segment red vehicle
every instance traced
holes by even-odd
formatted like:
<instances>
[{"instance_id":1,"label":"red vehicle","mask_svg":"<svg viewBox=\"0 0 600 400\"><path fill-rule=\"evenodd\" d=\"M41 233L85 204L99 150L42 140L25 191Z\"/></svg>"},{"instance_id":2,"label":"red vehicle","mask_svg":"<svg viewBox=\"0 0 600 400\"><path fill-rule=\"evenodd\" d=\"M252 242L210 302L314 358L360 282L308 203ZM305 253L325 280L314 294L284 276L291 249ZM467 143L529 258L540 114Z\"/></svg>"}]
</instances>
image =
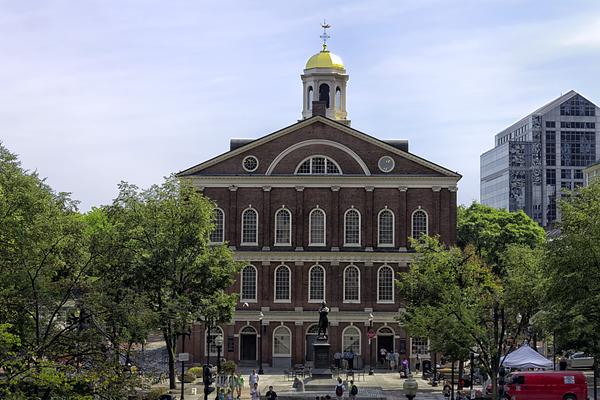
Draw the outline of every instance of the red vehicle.
<instances>
[{"instance_id":1,"label":"red vehicle","mask_svg":"<svg viewBox=\"0 0 600 400\"><path fill-rule=\"evenodd\" d=\"M587 400L588 396L588 390L586 378L583 372L575 371L540 371L536 372L514 372L509 375L505 387L506 397L512 400Z\"/></svg>"}]
</instances>

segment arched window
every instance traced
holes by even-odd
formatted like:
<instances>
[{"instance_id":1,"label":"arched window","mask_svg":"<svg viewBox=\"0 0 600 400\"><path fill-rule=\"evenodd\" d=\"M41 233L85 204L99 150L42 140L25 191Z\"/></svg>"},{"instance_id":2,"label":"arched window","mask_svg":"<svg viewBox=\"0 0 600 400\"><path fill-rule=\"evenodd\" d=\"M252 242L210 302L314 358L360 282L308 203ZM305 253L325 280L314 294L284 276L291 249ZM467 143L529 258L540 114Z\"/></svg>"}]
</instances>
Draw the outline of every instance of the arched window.
<instances>
[{"instance_id":1,"label":"arched window","mask_svg":"<svg viewBox=\"0 0 600 400\"><path fill-rule=\"evenodd\" d=\"M330 86L324 83L319 86L319 101L325 101L326 103L326 108L330 108Z\"/></svg>"},{"instance_id":2,"label":"arched window","mask_svg":"<svg viewBox=\"0 0 600 400\"><path fill-rule=\"evenodd\" d=\"M205 348L204 352L207 356L207 348L210 352L210 356L217 356L217 347L215 343L215 339L219 336L223 337L223 331L220 327L216 327L212 326L210 330L210 336L208 336L208 329L205 330ZM223 349L221 349L221 354L223 354Z\"/></svg>"},{"instance_id":3,"label":"arched window","mask_svg":"<svg viewBox=\"0 0 600 400\"><path fill-rule=\"evenodd\" d=\"M210 235L210 243L224 243L224 211L217 207L214 211L214 229Z\"/></svg>"},{"instance_id":4,"label":"arched window","mask_svg":"<svg viewBox=\"0 0 600 400\"><path fill-rule=\"evenodd\" d=\"M335 99L335 107L338 111L342 109L341 104L342 99L341 98L341 91L339 87L336 88Z\"/></svg>"},{"instance_id":5,"label":"arched window","mask_svg":"<svg viewBox=\"0 0 600 400\"><path fill-rule=\"evenodd\" d=\"M360 332L358 328L354 326L349 326L344 329L342 336L342 348L345 353L351 351L355 354L360 355L361 353L361 349L360 340L361 336Z\"/></svg>"},{"instance_id":6,"label":"arched window","mask_svg":"<svg viewBox=\"0 0 600 400\"><path fill-rule=\"evenodd\" d=\"M307 108L308 110L312 110L312 106L314 95L312 86L309 86L307 96Z\"/></svg>"},{"instance_id":7,"label":"arched window","mask_svg":"<svg viewBox=\"0 0 600 400\"><path fill-rule=\"evenodd\" d=\"M242 214L242 232L241 245L258 245L258 215L257 211L251 208L245 209Z\"/></svg>"},{"instance_id":8,"label":"arched window","mask_svg":"<svg viewBox=\"0 0 600 400\"><path fill-rule=\"evenodd\" d=\"M285 326L282 325L275 328L272 335L273 339L273 356L284 357L291 357L291 350L292 340L291 331Z\"/></svg>"},{"instance_id":9,"label":"arched window","mask_svg":"<svg viewBox=\"0 0 600 400\"><path fill-rule=\"evenodd\" d=\"M360 246L361 236L361 216L357 209L351 208L345 212L344 219L344 246Z\"/></svg>"},{"instance_id":10,"label":"arched window","mask_svg":"<svg viewBox=\"0 0 600 400\"><path fill-rule=\"evenodd\" d=\"M324 211L319 208L315 208L310 212L309 217L309 246L326 246L326 216Z\"/></svg>"},{"instance_id":11,"label":"arched window","mask_svg":"<svg viewBox=\"0 0 600 400\"><path fill-rule=\"evenodd\" d=\"M255 267L250 264L242 269L241 276L241 291L240 300L245 301L256 302L257 298L257 271Z\"/></svg>"},{"instance_id":12,"label":"arched window","mask_svg":"<svg viewBox=\"0 0 600 400\"><path fill-rule=\"evenodd\" d=\"M383 327L381 327L377 332L378 335L383 336L390 336L394 335L394 331L389 327L385 326Z\"/></svg>"},{"instance_id":13,"label":"arched window","mask_svg":"<svg viewBox=\"0 0 600 400\"><path fill-rule=\"evenodd\" d=\"M389 266L381 266L378 271L377 278L377 301L383 303L394 303L394 274L393 269Z\"/></svg>"},{"instance_id":14,"label":"arched window","mask_svg":"<svg viewBox=\"0 0 600 400\"><path fill-rule=\"evenodd\" d=\"M390 247L394 245L394 215L391 210L385 208L379 212L378 217L378 246L383 247Z\"/></svg>"},{"instance_id":15,"label":"arched window","mask_svg":"<svg viewBox=\"0 0 600 400\"><path fill-rule=\"evenodd\" d=\"M324 156L312 156L305 159L297 166L295 174L306 175L312 174L315 175L332 175L341 174L341 170L338 164L333 160L328 157Z\"/></svg>"},{"instance_id":16,"label":"arched window","mask_svg":"<svg viewBox=\"0 0 600 400\"><path fill-rule=\"evenodd\" d=\"M360 272L358 268L353 265L349 265L344 271L344 302L360 302Z\"/></svg>"},{"instance_id":17,"label":"arched window","mask_svg":"<svg viewBox=\"0 0 600 400\"><path fill-rule=\"evenodd\" d=\"M275 245L291 245L291 232L292 228L291 213L288 209L283 208L278 210L275 214Z\"/></svg>"},{"instance_id":18,"label":"arched window","mask_svg":"<svg viewBox=\"0 0 600 400\"><path fill-rule=\"evenodd\" d=\"M291 299L291 273L289 268L285 265L281 265L276 268L275 273L275 277L274 298L275 302L289 302Z\"/></svg>"},{"instance_id":19,"label":"arched window","mask_svg":"<svg viewBox=\"0 0 600 400\"><path fill-rule=\"evenodd\" d=\"M424 235L428 235L428 215L424 210L419 208L413 212L412 217L412 237L416 239L420 239Z\"/></svg>"},{"instance_id":20,"label":"arched window","mask_svg":"<svg viewBox=\"0 0 600 400\"><path fill-rule=\"evenodd\" d=\"M319 265L314 265L309 272L309 302L320 302L325 300L325 271L323 267Z\"/></svg>"}]
</instances>

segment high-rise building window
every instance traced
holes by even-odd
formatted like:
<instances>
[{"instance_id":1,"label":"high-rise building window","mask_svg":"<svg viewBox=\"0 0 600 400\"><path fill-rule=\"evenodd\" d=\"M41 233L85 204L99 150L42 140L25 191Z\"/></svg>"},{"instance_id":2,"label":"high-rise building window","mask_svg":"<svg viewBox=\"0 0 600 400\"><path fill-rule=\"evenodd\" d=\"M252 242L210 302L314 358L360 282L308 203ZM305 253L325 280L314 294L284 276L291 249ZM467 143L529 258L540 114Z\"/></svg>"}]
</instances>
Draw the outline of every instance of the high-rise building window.
<instances>
[{"instance_id":1,"label":"high-rise building window","mask_svg":"<svg viewBox=\"0 0 600 400\"><path fill-rule=\"evenodd\" d=\"M596 148L595 137L595 132L566 131L561 131L561 166L587 166L595 161Z\"/></svg>"},{"instance_id":2,"label":"high-rise building window","mask_svg":"<svg viewBox=\"0 0 600 400\"><path fill-rule=\"evenodd\" d=\"M357 209L351 208L346 211L344 217L344 246L360 246L361 238L361 216Z\"/></svg>"},{"instance_id":3,"label":"high-rise building window","mask_svg":"<svg viewBox=\"0 0 600 400\"><path fill-rule=\"evenodd\" d=\"M251 301L255 302L257 299L257 271L255 267L250 264L242 269L241 274L241 283L240 300L245 301Z\"/></svg>"},{"instance_id":4,"label":"high-rise building window","mask_svg":"<svg viewBox=\"0 0 600 400\"><path fill-rule=\"evenodd\" d=\"M258 245L258 215L257 211L252 208L248 208L242 212L242 245Z\"/></svg>"},{"instance_id":5,"label":"high-rise building window","mask_svg":"<svg viewBox=\"0 0 600 400\"><path fill-rule=\"evenodd\" d=\"M291 299L291 273L289 268L285 265L281 265L276 268L275 273L275 294L274 299L276 302L279 301L289 302Z\"/></svg>"},{"instance_id":6,"label":"high-rise building window","mask_svg":"<svg viewBox=\"0 0 600 400\"><path fill-rule=\"evenodd\" d=\"M378 272L377 285L378 283L377 300L379 302L394 302L394 276L393 269L389 266L383 266L379 268Z\"/></svg>"},{"instance_id":7,"label":"high-rise building window","mask_svg":"<svg viewBox=\"0 0 600 400\"><path fill-rule=\"evenodd\" d=\"M309 302L316 302L325 301L325 271L323 267L319 265L314 265L309 271Z\"/></svg>"},{"instance_id":8,"label":"high-rise building window","mask_svg":"<svg viewBox=\"0 0 600 400\"><path fill-rule=\"evenodd\" d=\"M426 212L422 209L418 209L413 212L412 217L412 237L416 239L420 239L424 235L428 235L428 216Z\"/></svg>"},{"instance_id":9,"label":"high-rise building window","mask_svg":"<svg viewBox=\"0 0 600 400\"><path fill-rule=\"evenodd\" d=\"M344 302L360 302L360 272L358 268L353 265L349 265L344 271Z\"/></svg>"},{"instance_id":10,"label":"high-rise building window","mask_svg":"<svg viewBox=\"0 0 600 400\"><path fill-rule=\"evenodd\" d=\"M326 243L326 219L325 212L319 208L315 208L310 212L309 219L309 246L324 246Z\"/></svg>"},{"instance_id":11,"label":"high-rise building window","mask_svg":"<svg viewBox=\"0 0 600 400\"><path fill-rule=\"evenodd\" d=\"M378 217L378 246L394 246L394 215L391 210L385 208L379 212Z\"/></svg>"},{"instance_id":12,"label":"high-rise building window","mask_svg":"<svg viewBox=\"0 0 600 400\"><path fill-rule=\"evenodd\" d=\"M582 97L577 95L566 101L560 105L560 111L561 115L578 116L595 116L595 106L591 103L587 101Z\"/></svg>"},{"instance_id":13,"label":"high-rise building window","mask_svg":"<svg viewBox=\"0 0 600 400\"><path fill-rule=\"evenodd\" d=\"M546 172L546 184L549 185L555 185L556 183L556 170L552 169L547 169Z\"/></svg>"},{"instance_id":14,"label":"high-rise building window","mask_svg":"<svg viewBox=\"0 0 600 400\"><path fill-rule=\"evenodd\" d=\"M291 241L292 221L291 212L287 209L283 208L278 210L275 214L275 245L291 245Z\"/></svg>"},{"instance_id":15,"label":"high-rise building window","mask_svg":"<svg viewBox=\"0 0 600 400\"><path fill-rule=\"evenodd\" d=\"M218 207L214 211L214 229L210 235L210 243L224 243L224 211Z\"/></svg>"}]
</instances>

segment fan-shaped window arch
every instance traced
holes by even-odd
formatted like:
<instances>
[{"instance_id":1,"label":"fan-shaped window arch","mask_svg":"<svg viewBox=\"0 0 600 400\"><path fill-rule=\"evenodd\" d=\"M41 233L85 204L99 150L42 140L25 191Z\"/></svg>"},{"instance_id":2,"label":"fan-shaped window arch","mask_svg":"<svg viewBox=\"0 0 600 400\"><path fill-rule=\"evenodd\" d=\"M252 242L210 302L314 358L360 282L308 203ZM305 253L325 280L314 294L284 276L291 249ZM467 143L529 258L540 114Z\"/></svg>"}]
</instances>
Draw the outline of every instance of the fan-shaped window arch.
<instances>
[{"instance_id":1,"label":"fan-shaped window arch","mask_svg":"<svg viewBox=\"0 0 600 400\"><path fill-rule=\"evenodd\" d=\"M318 302L325 301L325 278L326 280L325 269L320 265L313 265L309 271L309 302Z\"/></svg>"},{"instance_id":2,"label":"fan-shaped window arch","mask_svg":"<svg viewBox=\"0 0 600 400\"><path fill-rule=\"evenodd\" d=\"M344 217L344 246L360 246L361 240L361 215L359 211L354 208L350 208L345 212Z\"/></svg>"},{"instance_id":3,"label":"fan-shaped window arch","mask_svg":"<svg viewBox=\"0 0 600 400\"><path fill-rule=\"evenodd\" d=\"M387 336L394 335L394 331L389 327L388 326L384 326L378 329L377 334L383 336Z\"/></svg>"},{"instance_id":4,"label":"fan-shaped window arch","mask_svg":"<svg viewBox=\"0 0 600 400\"><path fill-rule=\"evenodd\" d=\"M326 246L326 215L324 210L317 207L310 212L309 217L309 246Z\"/></svg>"},{"instance_id":5,"label":"fan-shaped window arch","mask_svg":"<svg viewBox=\"0 0 600 400\"><path fill-rule=\"evenodd\" d=\"M284 265L279 265L276 269L274 273L274 302L290 302L291 298L291 272L288 266Z\"/></svg>"},{"instance_id":6,"label":"fan-shaped window arch","mask_svg":"<svg viewBox=\"0 0 600 400\"><path fill-rule=\"evenodd\" d=\"M380 267L377 273L377 301L380 303L394 303L394 274L393 269L389 266L385 265Z\"/></svg>"},{"instance_id":7,"label":"fan-shaped window arch","mask_svg":"<svg viewBox=\"0 0 600 400\"><path fill-rule=\"evenodd\" d=\"M413 212L412 217L412 237L416 239L420 239L424 235L428 235L428 216L425 210L419 208Z\"/></svg>"},{"instance_id":8,"label":"fan-shaped window arch","mask_svg":"<svg viewBox=\"0 0 600 400\"><path fill-rule=\"evenodd\" d=\"M300 162L296 169L295 174L302 175L337 175L341 174L341 169L336 161L326 156L319 155L315 155L306 158Z\"/></svg>"},{"instance_id":9,"label":"fan-shaped window arch","mask_svg":"<svg viewBox=\"0 0 600 400\"><path fill-rule=\"evenodd\" d=\"M319 330L319 328L318 324L313 324L309 326L306 331L306 335L317 335Z\"/></svg>"},{"instance_id":10,"label":"fan-shaped window arch","mask_svg":"<svg viewBox=\"0 0 600 400\"><path fill-rule=\"evenodd\" d=\"M352 325L345 328L342 334L342 348L344 352L353 352L354 354L361 355L361 334L359 329L355 326Z\"/></svg>"},{"instance_id":11,"label":"fan-shaped window arch","mask_svg":"<svg viewBox=\"0 0 600 400\"><path fill-rule=\"evenodd\" d=\"M285 208L281 208L275 212L275 245L286 246L291 245L292 221L292 215L289 209Z\"/></svg>"},{"instance_id":12,"label":"fan-shaped window arch","mask_svg":"<svg viewBox=\"0 0 600 400\"><path fill-rule=\"evenodd\" d=\"M350 265L345 268L343 275L344 277L343 286L344 298L344 302L354 302L352 303L360 302L360 272L357 266Z\"/></svg>"},{"instance_id":13,"label":"fan-shaped window arch","mask_svg":"<svg viewBox=\"0 0 600 400\"><path fill-rule=\"evenodd\" d=\"M224 242L225 222L224 215L224 211L219 208L215 208L213 217L214 229L210 235L210 242L215 244Z\"/></svg>"},{"instance_id":14,"label":"fan-shaped window arch","mask_svg":"<svg viewBox=\"0 0 600 400\"><path fill-rule=\"evenodd\" d=\"M383 208L378 214L378 246L383 247L393 247L394 243L394 215L392 211L387 208Z\"/></svg>"},{"instance_id":15,"label":"fan-shaped window arch","mask_svg":"<svg viewBox=\"0 0 600 400\"><path fill-rule=\"evenodd\" d=\"M281 325L274 329L272 334L273 340L273 356L284 357L291 357L291 353L292 337L291 332L288 327Z\"/></svg>"},{"instance_id":16,"label":"fan-shaped window arch","mask_svg":"<svg viewBox=\"0 0 600 400\"><path fill-rule=\"evenodd\" d=\"M258 212L253 208L249 207L242 212L242 216L241 221L242 225L241 234L241 245L258 245Z\"/></svg>"},{"instance_id":17,"label":"fan-shaped window arch","mask_svg":"<svg viewBox=\"0 0 600 400\"><path fill-rule=\"evenodd\" d=\"M252 265L247 265L242 269L241 274L241 281L240 300L248 302L257 302L257 272L256 268Z\"/></svg>"},{"instance_id":18,"label":"fan-shaped window arch","mask_svg":"<svg viewBox=\"0 0 600 400\"><path fill-rule=\"evenodd\" d=\"M216 327L212 326L210 330L210 337L208 334L208 329L205 329L205 351L204 349L205 356L208 354L207 349L209 350L211 356L217 356L217 347L215 343L215 339L219 336L224 337L222 328L217 326Z\"/></svg>"}]
</instances>

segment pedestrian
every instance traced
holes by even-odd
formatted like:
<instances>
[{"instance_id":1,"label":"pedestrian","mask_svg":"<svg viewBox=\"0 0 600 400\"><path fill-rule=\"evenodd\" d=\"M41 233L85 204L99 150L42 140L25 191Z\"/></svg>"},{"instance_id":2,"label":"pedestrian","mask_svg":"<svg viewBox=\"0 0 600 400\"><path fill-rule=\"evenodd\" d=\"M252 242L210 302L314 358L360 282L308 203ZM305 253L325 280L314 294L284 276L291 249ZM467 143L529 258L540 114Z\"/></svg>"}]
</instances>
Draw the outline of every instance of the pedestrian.
<instances>
[{"instance_id":1,"label":"pedestrian","mask_svg":"<svg viewBox=\"0 0 600 400\"><path fill-rule=\"evenodd\" d=\"M236 396L238 400L241 398L241 394L244 383L244 378L241 374L240 372L239 374L238 372L236 382L237 380L236 387Z\"/></svg>"},{"instance_id":2,"label":"pedestrian","mask_svg":"<svg viewBox=\"0 0 600 400\"><path fill-rule=\"evenodd\" d=\"M349 399L356 399L356 397L358 393L358 389L353 380L351 380L350 383L349 395Z\"/></svg>"},{"instance_id":3,"label":"pedestrian","mask_svg":"<svg viewBox=\"0 0 600 400\"><path fill-rule=\"evenodd\" d=\"M259 381L259 376L257 373L256 369L253 369L253 370L249 377L249 384L251 389L255 386L253 385L257 385Z\"/></svg>"},{"instance_id":4,"label":"pedestrian","mask_svg":"<svg viewBox=\"0 0 600 400\"><path fill-rule=\"evenodd\" d=\"M388 369L391 370L393 369L393 354L392 352L388 352L386 355L386 361Z\"/></svg>"},{"instance_id":5,"label":"pedestrian","mask_svg":"<svg viewBox=\"0 0 600 400\"><path fill-rule=\"evenodd\" d=\"M420 371L421 368L420 357L418 353L416 356L416 364L415 369L416 371Z\"/></svg>"},{"instance_id":6,"label":"pedestrian","mask_svg":"<svg viewBox=\"0 0 600 400\"><path fill-rule=\"evenodd\" d=\"M339 376L338 379L338 383L337 383L335 388L335 392L337 399L342 399L344 391L344 386L341 378Z\"/></svg>"},{"instance_id":7,"label":"pedestrian","mask_svg":"<svg viewBox=\"0 0 600 400\"><path fill-rule=\"evenodd\" d=\"M226 392L225 400L233 400L233 390L231 389L227 389L227 394Z\"/></svg>"},{"instance_id":8,"label":"pedestrian","mask_svg":"<svg viewBox=\"0 0 600 400\"><path fill-rule=\"evenodd\" d=\"M394 359L395 367L397 367L400 371L400 355L398 351L394 351Z\"/></svg>"},{"instance_id":9,"label":"pedestrian","mask_svg":"<svg viewBox=\"0 0 600 400\"><path fill-rule=\"evenodd\" d=\"M381 348L380 351L380 362L383 366L385 363L387 354L387 350L385 348Z\"/></svg>"},{"instance_id":10,"label":"pedestrian","mask_svg":"<svg viewBox=\"0 0 600 400\"><path fill-rule=\"evenodd\" d=\"M258 383L255 383L250 393L251 397L251 400L260 400L260 393L258 387Z\"/></svg>"},{"instance_id":11,"label":"pedestrian","mask_svg":"<svg viewBox=\"0 0 600 400\"><path fill-rule=\"evenodd\" d=\"M334 354L335 365L338 370L341 366L341 362L342 356L341 351L340 353L339 351Z\"/></svg>"},{"instance_id":12,"label":"pedestrian","mask_svg":"<svg viewBox=\"0 0 600 400\"><path fill-rule=\"evenodd\" d=\"M559 370L563 371L567 369L567 365L568 365L566 358L563 356L562 355L559 361Z\"/></svg>"},{"instance_id":13,"label":"pedestrian","mask_svg":"<svg viewBox=\"0 0 600 400\"><path fill-rule=\"evenodd\" d=\"M269 389L266 393L266 400L276 400L277 398L277 393L273 390L273 386L269 386Z\"/></svg>"},{"instance_id":14,"label":"pedestrian","mask_svg":"<svg viewBox=\"0 0 600 400\"><path fill-rule=\"evenodd\" d=\"M404 357L402 361L402 374L404 378L408 377L409 371L409 365L408 361L406 357Z\"/></svg>"}]
</instances>

